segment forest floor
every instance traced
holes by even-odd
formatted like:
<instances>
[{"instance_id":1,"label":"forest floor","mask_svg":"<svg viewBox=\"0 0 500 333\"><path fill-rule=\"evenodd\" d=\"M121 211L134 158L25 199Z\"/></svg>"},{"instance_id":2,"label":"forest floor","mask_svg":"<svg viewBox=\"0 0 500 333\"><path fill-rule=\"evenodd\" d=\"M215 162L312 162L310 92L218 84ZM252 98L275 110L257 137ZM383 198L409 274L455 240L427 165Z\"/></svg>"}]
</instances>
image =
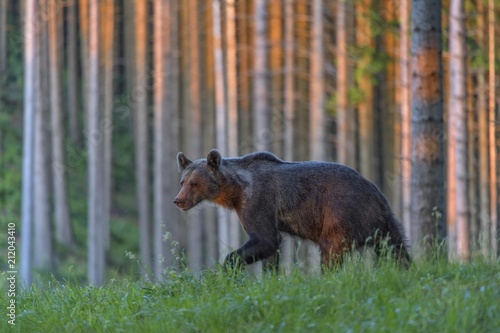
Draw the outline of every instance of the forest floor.
<instances>
[{"instance_id":1,"label":"forest floor","mask_svg":"<svg viewBox=\"0 0 500 333\"><path fill-rule=\"evenodd\" d=\"M212 332L451 332L500 332L500 267L498 263L473 262L466 264L450 264L440 260L415 262L409 270L401 270L390 262L380 262L375 267L362 260L350 259L341 269L317 275L307 275L298 270L290 275L266 273L257 277L242 273L227 273L220 269L208 270L197 275L187 272L168 272L162 284L123 278L109 279L101 289L75 283L52 281L16 295L17 312L15 326L9 325L4 314L0 327L1 332ZM7 293L2 291L1 304L8 304Z\"/></svg>"}]
</instances>

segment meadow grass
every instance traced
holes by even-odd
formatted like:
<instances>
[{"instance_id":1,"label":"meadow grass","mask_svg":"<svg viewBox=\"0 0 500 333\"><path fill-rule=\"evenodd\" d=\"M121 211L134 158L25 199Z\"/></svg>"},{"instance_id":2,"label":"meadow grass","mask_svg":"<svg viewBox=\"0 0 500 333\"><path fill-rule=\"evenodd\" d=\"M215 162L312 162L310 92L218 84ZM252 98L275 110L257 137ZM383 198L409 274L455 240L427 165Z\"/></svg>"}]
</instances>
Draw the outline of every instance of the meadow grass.
<instances>
[{"instance_id":1,"label":"meadow grass","mask_svg":"<svg viewBox=\"0 0 500 333\"><path fill-rule=\"evenodd\" d=\"M111 279L101 288L54 281L17 295L16 299L18 308L15 328L9 326L5 315L0 326L2 332L259 332L500 332L500 266L496 263L474 262L467 264L451 264L439 260L414 263L409 270L402 270L390 262L382 262L374 267L360 260L350 260L340 269L324 273L320 276L308 275L297 270L289 276L269 273L257 277L242 273L227 273L220 269L209 270L197 275L186 272L168 272L163 283L153 283L124 278ZM2 304L7 304L7 294L1 293Z\"/></svg>"}]
</instances>

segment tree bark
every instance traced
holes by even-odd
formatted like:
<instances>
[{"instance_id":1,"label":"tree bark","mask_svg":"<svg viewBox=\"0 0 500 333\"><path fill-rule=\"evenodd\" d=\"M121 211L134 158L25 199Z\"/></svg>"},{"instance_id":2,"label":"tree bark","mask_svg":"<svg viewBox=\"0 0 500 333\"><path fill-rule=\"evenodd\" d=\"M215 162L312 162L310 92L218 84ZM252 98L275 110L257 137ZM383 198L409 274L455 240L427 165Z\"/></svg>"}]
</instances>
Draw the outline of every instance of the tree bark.
<instances>
[{"instance_id":1,"label":"tree bark","mask_svg":"<svg viewBox=\"0 0 500 333\"><path fill-rule=\"evenodd\" d=\"M100 47L99 35L100 21L99 2L96 0L90 0L89 5L89 20L94 23L90 25L89 34L89 61L88 59L89 71L88 78L89 82L88 89L88 124L87 122L88 131L87 141L88 155L88 268L89 283L98 286L103 284L105 273L105 251L103 233L103 225L105 216L104 211L104 148L103 135L101 128L103 117L100 111L100 77L99 73Z\"/></svg>"},{"instance_id":2,"label":"tree bark","mask_svg":"<svg viewBox=\"0 0 500 333\"><path fill-rule=\"evenodd\" d=\"M50 106L51 132L52 140L51 144L52 152L52 173L54 193L55 218L56 232L57 240L66 246L72 246L74 242L69 209L64 153L64 141L65 135L64 131L60 83L61 77L60 73L59 44L60 37L57 22L62 10L55 0L49 0L49 45L50 77Z\"/></svg>"},{"instance_id":3,"label":"tree bark","mask_svg":"<svg viewBox=\"0 0 500 333\"><path fill-rule=\"evenodd\" d=\"M284 0L284 89L284 159L287 161L294 161L294 126L295 110L294 105L295 103L294 84L294 15L293 0ZM294 259L294 252L295 242L293 237L284 237L282 243L280 250L280 262L286 274L292 274Z\"/></svg>"},{"instance_id":4,"label":"tree bark","mask_svg":"<svg viewBox=\"0 0 500 333\"><path fill-rule=\"evenodd\" d=\"M114 56L114 0L106 0L101 3L103 21L102 41L103 69L103 86L102 90L103 120L101 124L101 128L104 139L104 181L103 224L103 228L104 246L107 252L110 246L110 218L112 189L112 134L113 118L112 114L113 110L113 78Z\"/></svg>"},{"instance_id":5,"label":"tree bark","mask_svg":"<svg viewBox=\"0 0 500 333\"><path fill-rule=\"evenodd\" d=\"M376 170L374 162L374 143L375 145L374 128L373 95L373 78L369 68L372 62L372 50L374 50L373 35L371 28L370 13L372 10L372 0L358 1L356 7L356 37L357 47L361 49L361 54L357 64L358 70L361 74L357 75L357 87L361 90L362 100L358 103L359 133L359 141L360 171L363 176L372 181L375 181Z\"/></svg>"},{"instance_id":6,"label":"tree bark","mask_svg":"<svg viewBox=\"0 0 500 333\"><path fill-rule=\"evenodd\" d=\"M67 60L67 103L69 120L70 138L75 146L81 142L81 132L79 116L80 111L78 93L79 87L78 83L77 64L77 0L70 0L67 9L67 42L66 54Z\"/></svg>"},{"instance_id":7,"label":"tree bark","mask_svg":"<svg viewBox=\"0 0 500 333\"><path fill-rule=\"evenodd\" d=\"M400 26L400 42L401 88L401 101L402 145L401 161L402 179L402 205L403 215L402 220L406 233L407 237L411 237L410 233L411 225L411 136L411 118L410 81L409 70L410 66L409 43L409 0L401 0L400 15L401 19Z\"/></svg>"},{"instance_id":8,"label":"tree bark","mask_svg":"<svg viewBox=\"0 0 500 333\"><path fill-rule=\"evenodd\" d=\"M34 23L38 13L36 0L26 0L24 40L24 76L23 135L22 199L21 226L22 241L21 246L21 276L24 289L29 289L32 283L33 227L33 211L34 195L33 191L34 157L34 143L36 104L36 98L37 62L40 56L39 49L36 45L37 37Z\"/></svg>"},{"instance_id":9,"label":"tree bark","mask_svg":"<svg viewBox=\"0 0 500 333\"><path fill-rule=\"evenodd\" d=\"M136 27L136 45L135 77L137 90L133 96L135 104L135 155L136 177L136 191L139 220L139 238L140 254L142 263L145 268L152 268L151 241L150 204L150 176L149 153L149 138L148 95L149 91L146 89L147 81L147 62L148 28L148 5L147 1L136 1L136 17L135 21ZM142 272L147 273L147 269Z\"/></svg>"},{"instance_id":10,"label":"tree bark","mask_svg":"<svg viewBox=\"0 0 500 333\"><path fill-rule=\"evenodd\" d=\"M498 205L497 198L497 191L498 187L497 180L497 156L496 133L495 98L495 12L494 0L489 0L488 3L488 51L489 72L488 87L489 131L489 145L490 149L489 153L490 159L490 215L491 223L490 228L491 250L491 256L494 261L497 257L498 253L498 246L497 242L498 236L498 216L497 209Z\"/></svg>"},{"instance_id":11,"label":"tree bark","mask_svg":"<svg viewBox=\"0 0 500 333\"><path fill-rule=\"evenodd\" d=\"M38 59L36 85L36 109L35 132L34 181L34 194L35 198L33 210L34 212L34 221L33 264L34 268L41 270L50 271L53 267L53 260L54 256L52 244L52 231L50 209L51 211L50 184L51 179L49 170L50 158L50 151L51 147L49 138L50 120L48 93L49 92L48 79L48 59L48 39L47 22L41 19L38 26L39 34L38 46L40 50L40 56ZM47 0L39 1L39 7L42 12L46 11L48 7Z\"/></svg>"},{"instance_id":12,"label":"tree bark","mask_svg":"<svg viewBox=\"0 0 500 333\"><path fill-rule=\"evenodd\" d=\"M463 261L468 261L470 257L469 216L467 158L467 118L466 95L465 17L463 0L452 0L450 6L450 79L451 86L448 119L448 203L447 214L449 257Z\"/></svg>"},{"instance_id":13,"label":"tree bark","mask_svg":"<svg viewBox=\"0 0 500 333\"><path fill-rule=\"evenodd\" d=\"M421 246L426 250L437 241L445 237L444 200L443 139L442 70L442 58L441 1L430 0L420 1L413 0L412 5L412 148L412 197L411 201L412 211L411 217L412 223L412 243Z\"/></svg>"},{"instance_id":14,"label":"tree bark","mask_svg":"<svg viewBox=\"0 0 500 333\"><path fill-rule=\"evenodd\" d=\"M349 105L348 96L349 85L348 44L348 37L347 33L348 27L348 17L350 4L344 1L340 1L337 5L336 27L337 49L337 158L339 162L353 167L355 163L355 142L353 134L354 132L354 115Z\"/></svg>"},{"instance_id":15,"label":"tree bark","mask_svg":"<svg viewBox=\"0 0 500 333\"><path fill-rule=\"evenodd\" d=\"M269 107L268 92L267 65L267 39L268 33L267 10L268 0L255 0L254 41L255 39L254 52L254 65L253 70L254 74L253 81L253 119L254 123L253 130L254 146L256 151L272 151L272 133L270 124L271 118L271 113Z\"/></svg>"}]
</instances>

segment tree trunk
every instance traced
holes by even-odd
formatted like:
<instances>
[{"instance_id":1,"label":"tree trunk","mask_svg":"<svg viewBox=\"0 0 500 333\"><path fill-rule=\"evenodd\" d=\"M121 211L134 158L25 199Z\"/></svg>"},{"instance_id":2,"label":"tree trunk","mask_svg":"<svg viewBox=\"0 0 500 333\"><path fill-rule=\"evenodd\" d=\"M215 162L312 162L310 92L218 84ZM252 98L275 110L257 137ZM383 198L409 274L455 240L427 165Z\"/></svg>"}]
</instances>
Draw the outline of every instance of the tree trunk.
<instances>
[{"instance_id":1,"label":"tree trunk","mask_svg":"<svg viewBox=\"0 0 500 333\"><path fill-rule=\"evenodd\" d=\"M357 76L357 87L361 90L362 100L358 103L359 127L359 141L360 171L363 176L372 181L375 181L376 171L374 161L374 146L375 142L374 131L373 90L373 78L368 67L372 65L372 51L374 48L374 40L371 28L370 14L372 9L372 0L358 1L356 7L356 37L357 47L361 49L361 54L357 64L358 70L361 74Z\"/></svg>"},{"instance_id":2,"label":"tree trunk","mask_svg":"<svg viewBox=\"0 0 500 333\"><path fill-rule=\"evenodd\" d=\"M0 0L0 73L4 72L7 67L7 60L8 56L7 51L7 24L8 0Z\"/></svg>"},{"instance_id":3,"label":"tree trunk","mask_svg":"<svg viewBox=\"0 0 500 333\"><path fill-rule=\"evenodd\" d=\"M403 215L402 220L406 233L407 237L411 238L410 230L411 228L411 143L411 115L410 84L409 67L410 63L409 46L409 0L401 0L400 15L401 19L400 26L400 48L401 78L401 99L402 147L401 159L402 181L402 205Z\"/></svg>"},{"instance_id":4,"label":"tree trunk","mask_svg":"<svg viewBox=\"0 0 500 333\"><path fill-rule=\"evenodd\" d=\"M154 48L155 78L154 98L155 144L154 169L154 271L158 279L162 279L165 268L175 264L181 233L179 222L179 214L177 209L173 204L169 204L176 194L178 186L178 177L176 165L172 161L179 143L178 137L179 117L177 110L179 106L178 75L178 47L177 36L178 30L177 23L178 5L177 1L165 2L161 0L155 0L154 16ZM170 24L162 24L166 21Z\"/></svg>"},{"instance_id":5,"label":"tree trunk","mask_svg":"<svg viewBox=\"0 0 500 333\"><path fill-rule=\"evenodd\" d=\"M88 151L88 254L88 269L89 283L93 285L99 286L103 283L105 274L105 251L103 233L103 225L105 216L104 211L104 149L103 134L100 127L103 117L100 111L100 83L99 66L100 54L99 35L100 21L99 2L96 0L90 0L89 5L89 20L94 23L90 25L89 36L89 58L88 62L89 68L88 78L89 82L88 89L88 121L87 125L88 129L87 145Z\"/></svg>"},{"instance_id":6,"label":"tree trunk","mask_svg":"<svg viewBox=\"0 0 500 333\"><path fill-rule=\"evenodd\" d=\"M482 253L485 258L489 256L490 252L490 229L489 180L489 153L488 149L489 131L488 121L487 98L487 89L485 69L481 63L477 69L477 103L478 125L478 139L479 189L479 218L480 222L479 243ZM478 0L477 5L478 16L477 17L477 41L480 48L486 48L485 23L485 13L483 0Z\"/></svg>"},{"instance_id":7,"label":"tree trunk","mask_svg":"<svg viewBox=\"0 0 500 333\"><path fill-rule=\"evenodd\" d=\"M104 246L107 252L110 246L110 223L112 176L111 166L112 162L112 140L113 84L114 50L114 0L106 0L101 3L103 20L102 42L103 51L102 49L104 70L103 73L102 103L103 107L103 121L100 125L104 140L104 148L103 152L104 156L104 192L103 196L104 200L103 205L103 228Z\"/></svg>"},{"instance_id":8,"label":"tree trunk","mask_svg":"<svg viewBox=\"0 0 500 333\"><path fill-rule=\"evenodd\" d=\"M284 89L284 159L287 161L294 161L294 127L293 123L295 116L295 110L294 106L295 102L294 85L294 15L293 0L284 0ZM286 274L291 274L294 261L294 252L295 242L293 237L288 236L283 238L282 244L280 250L280 262Z\"/></svg>"},{"instance_id":9,"label":"tree trunk","mask_svg":"<svg viewBox=\"0 0 500 333\"><path fill-rule=\"evenodd\" d=\"M498 218L497 209L498 205L497 198L497 156L496 135L495 98L495 14L495 8L493 0L488 0L488 27L489 73L488 88L489 92L488 96L489 121L490 173L490 214L491 224L490 228L491 250L491 256L494 261L497 257L498 246L497 242L498 236Z\"/></svg>"},{"instance_id":10,"label":"tree trunk","mask_svg":"<svg viewBox=\"0 0 500 333\"><path fill-rule=\"evenodd\" d=\"M89 39L89 0L79 0L79 24L80 38L81 58L82 66L81 70L83 83L82 86L82 106L85 113L89 110L87 98L89 94L88 92L89 86ZM83 121L83 127L88 126ZM86 132L83 128L81 132Z\"/></svg>"},{"instance_id":11,"label":"tree trunk","mask_svg":"<svg viewBox=\"0 0 500 333\"><path fill-rule=\"evenodd\" d=\"M238 82L237 77L237 51L236 28L236 0L227 0L225 4L225 29L226 51L226 67L225 71L226 75L227 99L227 138L228 142L227 151L228 155L235 157L239 155L238 124L238 91L237 86ZM229 226L229 245L232 250L236 249L241 245L240 240L240 225L234 212L230 214Z\"/></svg>"},{"instance_id":12,"label":"tree trunk","mask_svg":"<svg viewBox=\"0 0 500 333\"><path fill-rule=\"evenodd\" d=\"M269 107L268 94L267 63L267 38L268 34L267 25L267 0L255 0L254 41L255 39L254 52L254 65L253 70L254 74L253 81L253 118L254 124L253 128L254 146L257 151L272 151L272 134L270 126L271 114Z\"/></svg>"},{"instance_id":13,"label":"tree trunk","mask_svg":"<svg viewBox=\"0 0 500 333\"><path fill-rule=\"evenodd\" d=\"M189 154L195 158L200 158L203 153L202 146L203 144L202 131L203 124L202 119L201 80L200 43L199 26L200 14L197 0L189 0L188 5L188 21L186 26L188 31L189 43L189 91L190 101L189 112L190 116L189 135L190 139ZM193 271L198 272L203 268L203 239L204 225L203 216L206 210L190 211L188 225L188 258L190 267Z\"/></svg>"},{"instance_id":14,"label":"tree trunk","mask_svg":"<svg viewBox=\"0 0 500 333\"><path fill-rule=\"evenodd\" d=\"M34 196L33 189L34 159L36 100L37 62L40 56L39 49L36 45L36 41L39 39L36 35L35 21L38 14L37 7L37 1L33 0L26 0L26 6L24 38L24 75L23 136L22 198L21 227L22 242L21 245L21 278L24 289L30 289L32 282L33 228L33 210Z\"/></svg>"},{"instance_id":15,"label":"tree trunk","mask_svg":"<svg viewBox=\"0 0 500 333\"><path fill-rule=\"evenodd\" d=\"M213 41L214 33L212 5L212 0L207 0L205 12L203 16L204 20L204 25L202 31L204 38L204 52L205 56L202 67L204 76L202 112L204 126L202 126L203 140L203 152L207 152L215 146L215 71L214 73L215 65L214 58L215 54ZM217 215L217 209L214 207L207 207L204 214L205 224L205 241L206 245L205 260L205 266L210 267L219 259L218 240Z\"/></svg>"},{"instance_id":16,"label":"tree trunk","mask_svg":"<svg viewBox=\"0 0 500 333\"><path fill-rule=\"evenodd\" d=\"M311 14L312 20L311 24L310 53L309 86L309 108L310 112L309 131L310 135L309 140L309 144L310 160L324 161L326 149L325 144L325 125L324 98L325 94L324 89L324 61L323 38L323 6L321 0L314 0L312 4ZM318 247L309 245L308 253L309 271L317 273L320 271L320 262L321 256Z\"/></svg>"},{"instance_id":17,"label":"tree trunk","mask_svg":"<svg viewBox=\"0 0 500 333\"><path fill-rule=\"evenodd\" d=\"M38 58L36 84L36 109L35 132L34 181L34 194L35 198L33 210L34 214L34 221L33 264L34 268L47 271L52 269L54 256L52 244L52 231L50 209L51 211L50 184L51 179L49 170L50 156L49 123L50 119L48 94L49 90L48 81L48 39L47 22L40 19L38 27L40 31L39 35L38 46L40 50L40 57ZM47 10L47 0L39 1L39 7L43 13Z\"/></svg>"},{"instance_id":18,"label":"tree trunk","mask_svg":"<svg viewBox=\"0 0 500 333\"><path fill-rule=\"evenodd\" d=\"M463 261L468 261L470 257L469 216L467 158L467 118L466 95L466 78L465 21L464 5L463 0L452 0L450 6L450 81L451 85L448 117L448 201L447 216L449 251L449 257Z\"/></svg>"},{"instance_id":19,"label":"tree trunk","mask_svg":"<svg viewBox=\"0 0 500 333\"><path fill-rule=\"evenodd\" d=\"M81 142L81 133L79 117L79 110L80 112L78 93L77 93L79 89L77 71L77 23L78 25L77 16L77 0L70 0L67 9L67 42L66 54L67 60L67 103L69 120L70 138L75 146Z\"/></svg>"},{"instance_id":20,"label":"tree trunk","mask_svg":"<svg viewBox=\"0 0 500 333\"><path fill-rule=\"evenodd\" d=\"M271 76L269 81L270 87L270 103L271 115L270 130L273 135L272 150L278 157L283 157L283 140L282 136L283 130L283 112L283 47L283 0L271 0L269 3L269 45L269 72Z\"/></svg>"},{"instance_id":21,"label":"tree trunk","mask_svg":"<svg viewBox=\"0 0 500 333\"><path fill-rule=\"evenodd\" d=\"M442 60L441 1L430 0L420 1L413 0L412 5L412 147L412 197L411 201L412 211L411 217L412 223L411 235L413 244L424 246L426 251L436 241L443 239L445 234L444 203L443 136L442 73Z\"/></svg>"},{"instance_id":22,"label":"tree trunk","mask_svg":"<svg viewBox=\"0 0 500 333\"><path fill-rule=\"evenodd\" d=\"M59 44L60 37L57 24L59 15L61 15L61 9L55 0L49 0L49 40L50 78L51 132L52 140L51 144L52 150L52 172L54 195L55 217L56 232L57 240L66 246L72 246L74 242L69 210L66 175L65 170L64 147L64 140L65 136L64 131L60 83L61 77L60 73Z\"/></svg>"},{"instance_id":23,"label":"tree trunk","mask_svg":"<svg viewBox=\"0 0 500 333\"><path fill-rule=\"evenodd\" d=\"M352 110L349 106L348 95L349 88L348 41L348 37L347 33L348 27L348 19L350 4L344 1L340 1L337 5L336 27L337 49L337 155L337 159L340 163L352 166L355 164L355 142L353 134L354 132L354 115Z\"/></svg>"},{"instance_id":24,"label":"tree trunk","mask_svg":"<svg viewBox=\"0 0 500 333\"><path fill-rule=\"evenodd\" d=\"M223 156L227 156L228 149L227 126L228 128L227 110L224 80L224 63L222 39L222 15L221 10L222 4L220 0L213 0L212 12L213 14L213 37L215 76L215 99L216 121L216 145ZM217 210L219 246L219 254L222 259L230 252L230 226L229 213L224 209L219 207Z\"/></svg>"},{"instance_id":25,"label":"tree trunk","mask_svg":"<svg viewBox=\"0 0 500 333\"><path fill-rule=\"evenodd\" d=\"M146 273L148 268L152 268L151 241L150 204L150 187L149 142L148 91L146 87L148 83L146 71L147 67L148 23L148 3L145 1L136 1L136 37L135 86L137 87L136 94L133 95L135 104L135 156L136 178L136 191L139 220L139 241L141 260L144 268L143 273Z\"/></svg>"}]
</instances>

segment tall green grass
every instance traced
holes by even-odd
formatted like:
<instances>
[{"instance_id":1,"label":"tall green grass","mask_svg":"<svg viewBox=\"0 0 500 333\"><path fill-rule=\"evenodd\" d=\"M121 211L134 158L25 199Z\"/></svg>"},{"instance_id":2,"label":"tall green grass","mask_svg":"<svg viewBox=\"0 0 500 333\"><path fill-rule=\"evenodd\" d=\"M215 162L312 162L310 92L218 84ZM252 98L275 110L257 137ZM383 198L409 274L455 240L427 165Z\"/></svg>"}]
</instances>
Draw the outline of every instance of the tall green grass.
<instances>
[{"instance_id":1,"label":"tall green grass","mask_svg":"<svg viewBox=\"0 0 500 333\"><path fill-rule=\"evenodd\" d=\"M460 265L437 260L414 263L409 270L402 270L389 262L381 262L375 267L360 260L349 260L341 269L314 276L303 274L298 270L289 276L271 273L256 277L241 273L228 273L218 268L196 275L186 272L168 272L161 284L120 278L110 280L101 288L54 281L17 295L17 316L15 328L9 327L5 315L0 326L0 331L37 332L454 332L500 332L500 268L498 263L476 262ZM2 304L7 304L7 294L1 293Z\"/></svg>"}]
</instances>

